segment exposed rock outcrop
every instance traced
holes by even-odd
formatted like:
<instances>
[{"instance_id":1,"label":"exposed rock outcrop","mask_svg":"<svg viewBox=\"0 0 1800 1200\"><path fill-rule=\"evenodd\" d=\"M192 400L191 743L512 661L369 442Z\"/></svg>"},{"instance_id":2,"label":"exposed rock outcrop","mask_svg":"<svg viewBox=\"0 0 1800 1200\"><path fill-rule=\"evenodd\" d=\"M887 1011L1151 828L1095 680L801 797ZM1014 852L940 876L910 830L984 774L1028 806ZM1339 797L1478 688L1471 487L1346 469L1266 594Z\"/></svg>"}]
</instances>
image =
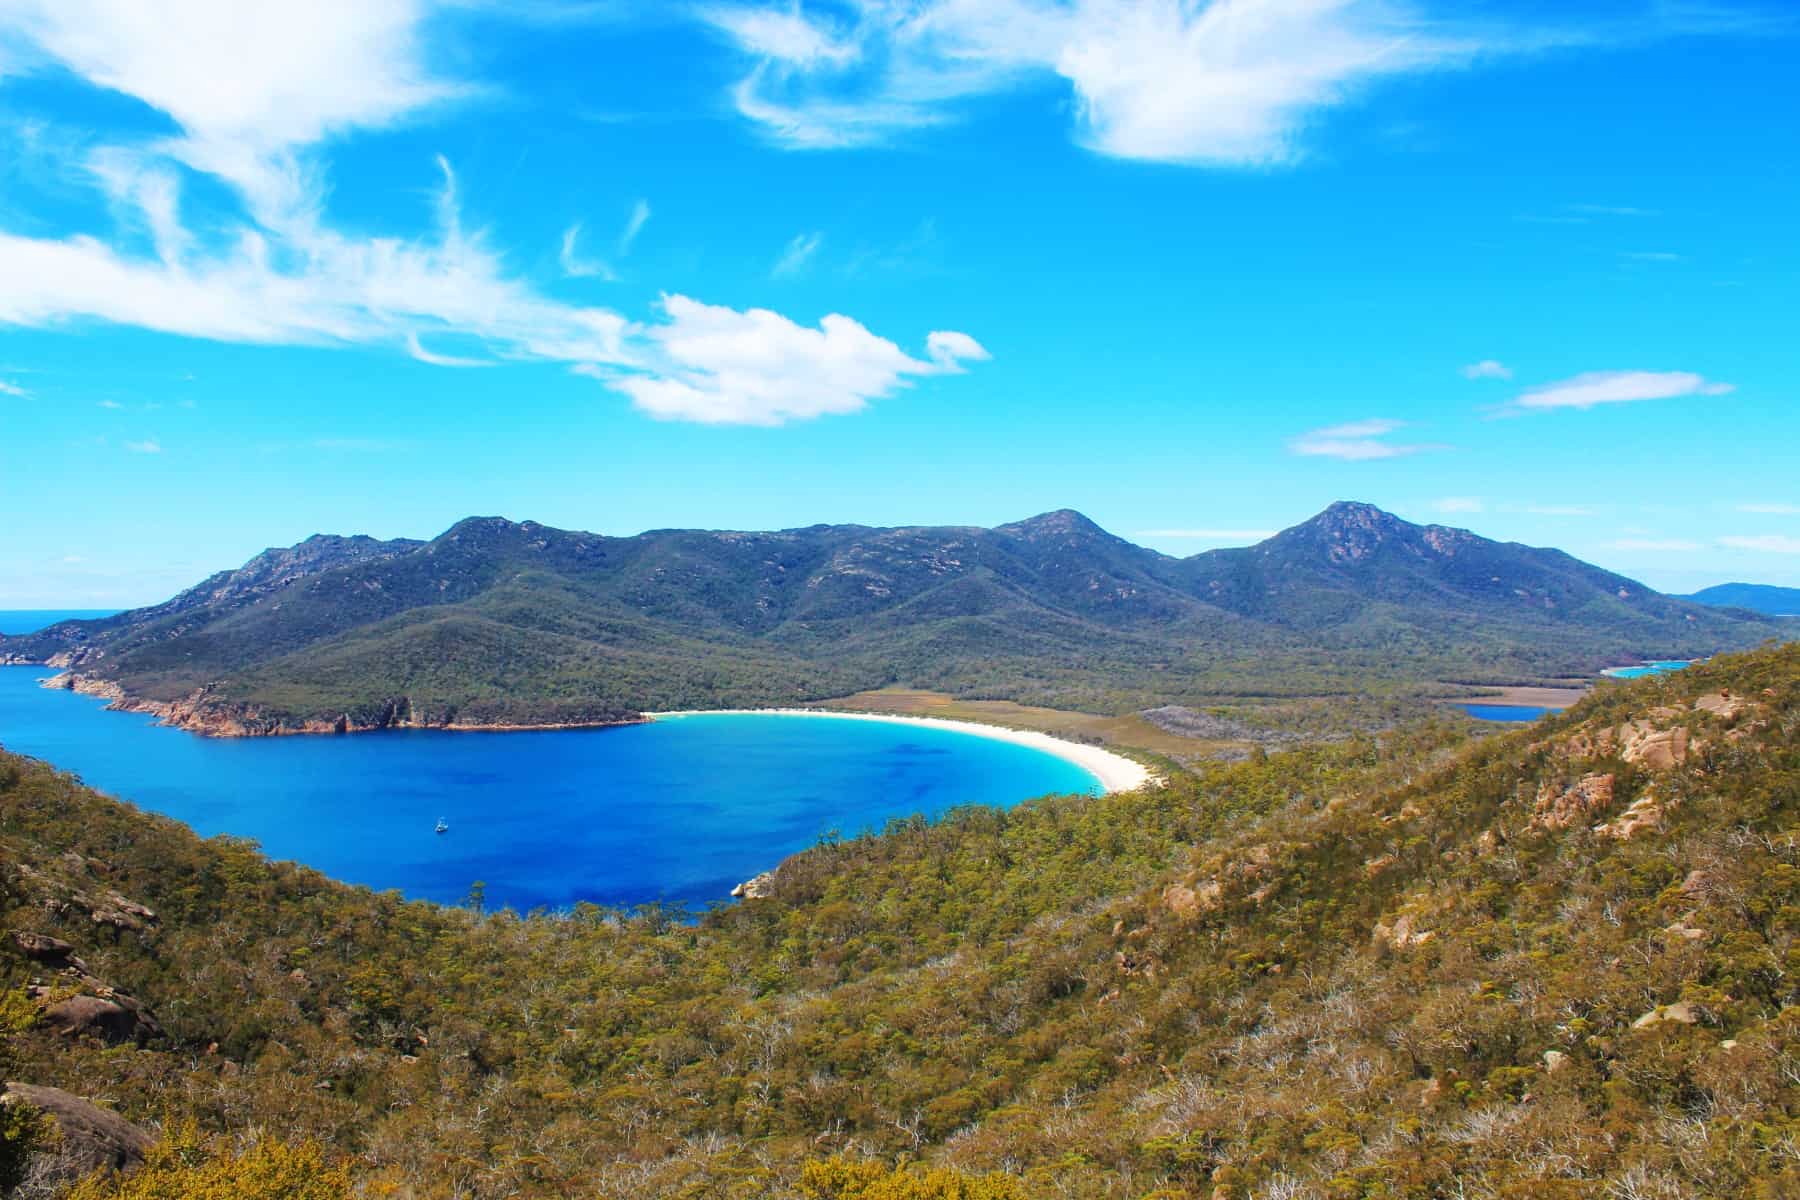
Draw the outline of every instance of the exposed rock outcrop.
<instances>
[{"instance_id":1,"label":"exposed rock outcrop","mask_svg":"<svg viewBox=\"0 0 1800 1200\"><path fill-rule=\"evenodd\" d=\"M743 899L763 899L773 896L775 888L775 871L768 871L760 874L734 887L729 894L734 898Z\"/></svg>"},{"instance_id":2,"label":"exposed rock outcrop","mask_svg":"<svg viewBox=\"0 0 1800 1200\"><path fill-rule=\"evenodd\" d=\"M131 1042L141 1045L164 1035L161 1026L147 1006L133 997L103 985L97 994L78 994L57 998L56 990L39 985L28 988L28 994L45 1004L40 1016L40 1024L56 1033L69 1037L93 1036L111 1044Z\"/></svg>"},{"instance_id":3,"label":"exposed rock outcrop","mask_svg":"<svg viewBox=\"0 0 1800 1200\"><path fill-rule=\"evenodd\" d=\"M42 1114L55 1128L55 1143L32 1157L24 1190L35 1195L54 1194L97 1172L129 1172L141 1164L155 1141L147 1131L111 1111L61 1089L9 1081L0 1092L0 1105L26 1105Z\"/></svg>"},{"instance_id":4,"label":"exposed rock outcrop","mask_svg":"<svg viewBox=\"0 0 1800 1200\"><path fill-rule=\"evenodd\" d=\"M1621 727L1621 756L1626 762L1640 765L1653 770L1667 770L1682 764L1697 743L1690 744L1690 735L1684 727L1677 726L1665 729L1657 729L1641 721Z\"/></svg>"},{"instance_id":5,"label":"exposed rock outcrop","mask_svg":"<svg viewBox=\"0 0 1800 1200\"><path fill-rule=\"evenodd\" d=\"M1595 827L1594 831L1597 835L1623 841L1628 840L1641 832L1659 827L1662 823L1667 806L1654 792L1646 792L1615 819Z\"/></svg>"},{"instance_id":6,"label":"exposed rock outcrop","mask_svg":"<svg viewBox=\"0 0 1800 1200\"><path fill-rule=\"evenodd\" d=\"M1412 914L1402 914L1391 923L1377 923L1372 931L1372 940L1394 949L1406 949L1425 945L1435 938L1436 932L1416 929Z\"/></svg>"},{"instance_id":7,"label":"exposed rock outcrop","mask_svg":"<svg viewBox=\"0 0 1800 1200\"><path fill-rule=\"evenodd\" d=\"M1541 784L1535 801L1531 825L1543 830L1561 830L1610 808L1613 802L1615 778L1611 773L1589 773L1570 786L1560 788L1548 782Z\"/></svg>"},{"instance_id":8,"label":"exposed rock outcrop","mask_svg":"<svg viewBox=\"0 0 1800 1200\"><path fill-rule=\"evenodd\" d=\"M1636 1019L1631 1026L1635 1030L1643 1030L1665 1022L1693 1025L1700 1020L1700 1014L1693 1004L1685 1001L1653 1009Z\"/></svg>"},{"instance_id":9,"label":"exposed rock outcrop","mask_svg":"<svg viewBox=\"0 0 1800 1200\"><path fill-rule=\"evenodd\" d=\"M15 930L9 932L8 937L15 949L31 960L59 968L71 964L80 964L80 960L73 957L74 947L71 943L46 935Z\"/></svg>"}]
</instances>

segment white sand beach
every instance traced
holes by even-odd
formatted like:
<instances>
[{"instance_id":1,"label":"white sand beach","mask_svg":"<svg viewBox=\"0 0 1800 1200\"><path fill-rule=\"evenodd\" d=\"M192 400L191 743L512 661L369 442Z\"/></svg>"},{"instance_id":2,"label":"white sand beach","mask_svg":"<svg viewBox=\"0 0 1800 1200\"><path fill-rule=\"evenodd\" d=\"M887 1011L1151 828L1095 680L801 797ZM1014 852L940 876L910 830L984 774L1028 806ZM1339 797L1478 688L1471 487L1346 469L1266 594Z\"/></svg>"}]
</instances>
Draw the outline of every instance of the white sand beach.
<instances>
[{"instance_id":1,"label":"white sand beach","mask_svg":"<svg viewBox=\"0 0 1800 1200\"><path fill-rule=\"evenodd\" d=\"M981 723L937 718L810 709L778 708L770 709L697 710L644 714L652 720L709 715L753 715L822 718L931 726L1029 747L1058 757L1082 767L1097 778L1104 792L1129 791L1143 786L1157 779L1149 769L1130 759L1098 746L1069 741L1042 732L1019 730Z\"/></svg>"}]
</instances>

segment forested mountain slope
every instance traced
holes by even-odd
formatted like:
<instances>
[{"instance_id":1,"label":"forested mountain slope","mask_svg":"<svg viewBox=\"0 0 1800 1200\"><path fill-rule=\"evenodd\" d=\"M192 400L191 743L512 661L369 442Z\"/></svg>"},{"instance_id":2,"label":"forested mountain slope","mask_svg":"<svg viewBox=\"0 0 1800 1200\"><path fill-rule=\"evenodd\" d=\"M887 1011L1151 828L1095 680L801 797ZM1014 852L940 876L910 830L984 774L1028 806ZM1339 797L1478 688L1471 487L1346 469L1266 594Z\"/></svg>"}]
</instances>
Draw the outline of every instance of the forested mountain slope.
<instances>
[{"instance_id":1,"label":"forested mountain slope","mask_svg":"<svg viewBox=\"0 0 1800 1200\"><path fill-rule=\"evenodd\" d=\"M1643 656L1690 656L1757 644L1778 630L1756 615L1680 602L1556 552L1493 542L1461 530L1409 524L1368 505L1343 503L1256 546L1174 559L1128 543L1066 509L995 529L820 526L770 533L659 531L618 539L490 518L467 519L429 543L317 537L217 576L160 606L0 640L0 661L48 663L71 671L68 681L208 733L251 733L415 725L589 724L632 719L645 710L795 703L896 684L1105 712L1221 698L1441 690L1438 680L1513 681L1577 674Z\"/></svg>"},{"instance_id":2,"label":"forested mountain slope","mask_svg":"<svg viewBox=\"0 0 1800 1200\"><path fill-rule=\"evenodd\" d=\"M1786 1197L1800 1188L1800 960L1800 648L1788 645L1602 690L1560 717L1483 740L1437 725L1207 769L1137 793L1044 799L1007 813L980 809L815 848L781 867L773 896L679 922L662 913L536 916L440 909L352 889L117 804L36 762L0 759L0 960L8 987L44 980L36 1028L9 1038L15 1078L103 1098L156 1133L189 1116L198 1126L150 1177L170 1179L255 1137L321 1141L321 1157L378 1194L424 1197L1109 1197ZM130 999L114 1027L65 1035L49 1008L72 993ZM927 1185L888 1174L905 1157L949 1171Z\"/></svg>"}]
</instances>

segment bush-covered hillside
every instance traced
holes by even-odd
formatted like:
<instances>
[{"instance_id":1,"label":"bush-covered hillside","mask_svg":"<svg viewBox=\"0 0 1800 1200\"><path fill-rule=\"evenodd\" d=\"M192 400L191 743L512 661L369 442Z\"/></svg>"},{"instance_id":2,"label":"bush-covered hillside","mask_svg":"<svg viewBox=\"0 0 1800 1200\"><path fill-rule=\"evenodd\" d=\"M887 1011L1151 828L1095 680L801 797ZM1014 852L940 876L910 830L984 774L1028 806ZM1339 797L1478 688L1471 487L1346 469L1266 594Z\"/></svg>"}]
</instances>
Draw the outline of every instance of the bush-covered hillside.
<instances>
[{"instance_id":1,"label":"bush-covered hillside","mask_svg":"<svg viewBox=\"0 0 1800 1200\"><path fill-rule=\"evenodd\" d=\"M1131 795L1044 799L1012 812L968 811L810 850L782 867L774 895L684 921L664 912L537 915L438 909L346 887L123 806L38 763L6 757L0 773L0 956L8 988L41 981L44 1024L10 1039L16 1077L95 1098L194 1151L152 1162L133 1195L237 1155L312 1174L338 1169L369 1195L428 1197L1178 1198L1323 1197L1785 1197L1800 1195L1800 1012L1794 990L1800 899L1800 647L1784 646L1602 691L1558 719L1478 741L1440 725L1216 766ZM149 1008L107 1035L55 1032L51 1006L108 989Z\"/></svg>"}]
</instances>

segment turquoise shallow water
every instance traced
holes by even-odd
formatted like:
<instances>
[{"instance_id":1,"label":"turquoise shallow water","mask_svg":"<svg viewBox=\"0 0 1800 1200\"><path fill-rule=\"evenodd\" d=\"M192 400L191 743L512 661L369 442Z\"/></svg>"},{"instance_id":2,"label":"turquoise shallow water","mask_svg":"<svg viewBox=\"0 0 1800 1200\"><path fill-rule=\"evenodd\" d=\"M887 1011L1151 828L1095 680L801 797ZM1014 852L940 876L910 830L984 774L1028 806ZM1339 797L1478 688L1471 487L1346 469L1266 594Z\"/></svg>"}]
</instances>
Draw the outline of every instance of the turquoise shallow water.
<instances>
[{"instance_id":1,"label":"turquoise shallow water","mask_svg":"<svg viewBox=\"0 0 1800 1200\"><path fill-rule=\"evenodd\" d=\"M1602 673L1612 678L1631 679L1680 670L1690 665L1689 660L1659 660L1633 666L1607 669Z\"/></svg>"},{"instance_id":2,"label":"turquoise shallow water","mask_svg":"<svg viewBox=\"0 0 1800 1200\"><path fill-rule=\"evenodd\" d=\"M659 900L700 905L725 898L731 887L835 830L847 836L914 813L933 815L960 804L1008 805L1049 792L1097 792L1098 783L1086 770L1041 751L951 731L886 723L754 715L705 715L614 729L505 733L396 732L266 739L207 739L159 726L143 715L106 712L99 700L38 687L44 667L0 667L0 746L47 760L111 794L184 821L203 834L254 837L272 857L298 860L343 880L441 902L459 902L476 880L485 882L490 905L563 907L580 900L619 905ZM451 828L441 837L431 831L440 816Z\"/></svg>"}]
</instances>

